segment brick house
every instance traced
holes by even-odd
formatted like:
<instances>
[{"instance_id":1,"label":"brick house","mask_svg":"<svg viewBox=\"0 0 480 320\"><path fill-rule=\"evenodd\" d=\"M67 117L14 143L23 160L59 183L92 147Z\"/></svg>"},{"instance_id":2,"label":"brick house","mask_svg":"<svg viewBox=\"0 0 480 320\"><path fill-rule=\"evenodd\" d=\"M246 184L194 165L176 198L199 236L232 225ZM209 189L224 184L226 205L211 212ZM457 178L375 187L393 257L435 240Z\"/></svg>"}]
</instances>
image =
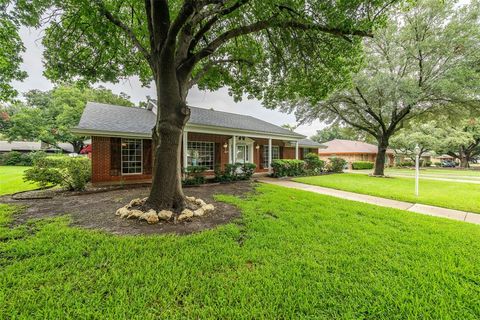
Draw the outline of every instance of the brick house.
<instances>
[{"instance_id":1,"label":"brick house","mask_svg":"<svg viewBox=\"0 0 480 320\"><path fill-rule=\"evenodd\" d=\"M378 149L379 148L375 145L360 141L337 139L329 141L321 144L326 147L319 150L319 155L321 159L328 160L328 158L335 157L344 158L347 162L350 169L352 162L363 161L375 162ZM393 150L388 149L387 154L386 165L390 166L394 165L394 160L395 158Z\"/></svg>"},{"instance_id":2,"label":"brick house","mask_svg":"<svg viewBox=\"0 0 480 320\"><path fill-rule=\"evenodd\" d=\"M304 155L310 152L317 153L321 145L308 139L304 136L254 117L194 107L191 107L191 115L184 131L182 145L182 166L200 165L208 168L207 173L212 174L216 166L223 168L227 163L242 162L256 163L256 173L266 173L271 171L270 162L276 159L303 159ZM91 137L92 180L93 184L123 182L146 182L151 180L153 159L151 135L156 119L156 108L152 103L150 109L117 106L88 102L77 127L71 130L76 134Z\"/></svg>"}]
</instances>

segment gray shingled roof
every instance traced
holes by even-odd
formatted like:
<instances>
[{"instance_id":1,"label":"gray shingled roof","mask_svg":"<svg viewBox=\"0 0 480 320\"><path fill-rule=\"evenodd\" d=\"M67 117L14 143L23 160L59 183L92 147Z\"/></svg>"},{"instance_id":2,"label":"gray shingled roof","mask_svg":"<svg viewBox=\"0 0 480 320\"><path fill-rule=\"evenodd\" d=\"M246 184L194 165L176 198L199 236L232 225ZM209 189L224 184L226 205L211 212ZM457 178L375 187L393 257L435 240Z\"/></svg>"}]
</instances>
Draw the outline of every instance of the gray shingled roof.
<instances>
[{"instance_id":1,"label":"gray shingled roof","mask_svg":"<svg viewBox=\"0 0 480 320\"><path fill-rule=\"evenodd\" d=\"M98 131L104 131L122 133L145 134L150 134L156 119L156 115L150 110L131 107L124 107L100 103L88 102L76 129ZM187 125L199 125L242 130L283 135L298 138L303 138L304 136L256 118L249 116L195 107L190 107L191 111L191 115Z\"/></svg>"},{"instance_id":2,"label":"gray shingled roof","mask_svg":"<svg viewBox=\"0 0 480 320\"><path fill-rule=\"evenodd\" d=\"M305 147L312 147L319 148L326 147L321 144L309 139L302 139L298 141L298 143L299 145Z\"/></svg>"}]
</instances>

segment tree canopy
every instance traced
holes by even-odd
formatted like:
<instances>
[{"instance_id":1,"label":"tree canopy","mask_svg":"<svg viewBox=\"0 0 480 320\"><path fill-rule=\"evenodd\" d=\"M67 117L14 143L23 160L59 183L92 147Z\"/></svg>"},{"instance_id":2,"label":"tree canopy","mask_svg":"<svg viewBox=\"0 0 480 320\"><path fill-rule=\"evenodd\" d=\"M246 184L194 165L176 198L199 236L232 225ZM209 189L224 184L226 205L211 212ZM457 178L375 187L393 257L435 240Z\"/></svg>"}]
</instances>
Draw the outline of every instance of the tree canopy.
<instances>
[{"instance_id":1,"label":"tree canopy","mask_svg":"<svg viewBox=\"0 0 480 320\"><path fill-rule=\"evenodd\" d=\"M367 133L361 131L355 128L348 126L342 126L336 123L331 125L317 131L315 135L311 136L310 139L320 143L329 141L334 139L338 139L353 140L362 141L371 143L374 138Z\"/></svg>"},{"instance_id":2,"label":"tree canopy","mask_svg":"<svg viewBox=\"0 0 480 320\"><path fill-rule=\"evenodd\" d=\"M132 106L134 105L125 94L116 95L104 87L100 87L96 89L90 88L83 88L72 86L60 86L48 91L31 90L24 95L26 99L25 103L19 103L9 109L11 110L3 130L4 135L10 140L21 140L42 141L56 146L59 142L67 142L72 144L76 152L79 152L86 137L77 136L71 133L70 129L78 124L79 120L87 101L92 101L124 106Z\"/></svg>"},{"instance_id":3,"label":"tree canopy","mask_svg":"<svg viewBox=\"0 0 480 320\"><path fill-rule=\"evenodd\" d=\"M392 11L386 27L376 30L374 37L364 40L365 54L363 67L353 78L351 86L334 92L327 99L323 99L323 93L315 94L316 79L306 78L303 85L306 89L305 100L299 103L285 103L284 107L290 110L295 109L297 117L303 122L319 119L328 122L337 122L357 128L376 137L379 147L375 173L383 175L384 157L391 137L405 122L434 108L438 111L454 102L467 106L479 106L480 74L477 67L473 67L474 61L478 62L480 47L479 3L475 1L463 7L456 8L453 1L423 0L406 5L400 10Z\"/></svg>"}]
</instances>

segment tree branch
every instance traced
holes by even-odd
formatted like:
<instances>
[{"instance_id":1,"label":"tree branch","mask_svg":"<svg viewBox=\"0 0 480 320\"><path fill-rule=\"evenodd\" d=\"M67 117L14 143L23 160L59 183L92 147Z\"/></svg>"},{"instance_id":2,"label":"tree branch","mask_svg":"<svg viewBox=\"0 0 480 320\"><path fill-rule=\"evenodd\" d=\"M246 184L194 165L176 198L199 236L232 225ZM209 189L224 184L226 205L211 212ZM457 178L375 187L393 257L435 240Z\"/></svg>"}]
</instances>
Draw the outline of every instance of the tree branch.
<instances>
[{"instance_id":1,"label":"tree branch","mask_svg":"<svg viewBox=\"0 0 480 320\"><path fill-rule=\"evenodd\" d=\"M99 9L101 14L106 17L109 21L121 29L130 39L136 48L141 52L148 62L150 62L150 55L149 51L145 49L138 39L134 33L132 29L131 29L121 21L117 18L113 16L111 12L107 10L104 4L101 0L95 0L96 3Z\"/></svg>"}]
</instances>

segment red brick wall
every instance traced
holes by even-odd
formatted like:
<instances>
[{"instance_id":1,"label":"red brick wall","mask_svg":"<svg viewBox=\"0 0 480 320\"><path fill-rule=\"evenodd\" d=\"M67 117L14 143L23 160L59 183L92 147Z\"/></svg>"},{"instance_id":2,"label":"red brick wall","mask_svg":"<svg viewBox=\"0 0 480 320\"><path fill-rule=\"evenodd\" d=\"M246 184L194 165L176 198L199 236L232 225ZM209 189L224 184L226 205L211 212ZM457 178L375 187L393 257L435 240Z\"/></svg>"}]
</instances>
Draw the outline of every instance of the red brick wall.
<instances>
[{"instance_id":1,"label":"red brick wall","mask_svg":"<svg viewBox=\"0 0 480 320\"><path fill-rule=\"evenodd\" d=\"M151 180L151 175L124 175L114 176L110 175L110 137L104 137L92 136L92 183L111 182L116 182L123 181L127 182L137 180Z\"/></svg>"},{"instance_id":2,"label":"red brick wall","mask_svg":"<svg viewBox=\"0 0 480 320\"><path fill-rule=\"evenodd\" d=\"M112 176L110 173L110 137L104 137L92 136L92 183L111 182L145 180L151 180L151 175L126 175ZM229 160L228 149L226 152L223 146L232 136L208 134L188 132L188 141L202 141L218 143L218 148L216 148L216 161L220 160L222 170ZM257 166L256 172L265 172L269 170L261 168L261 148L257 149L257 145L261 146L268 145L268 139L262 139L252 138L254 141L254 161ZM285 143L280 140L272 140L272 145L276 145L281 146L283 151L280 156L285 159L295 159L295 147L285 147ZM301 156L301 147L299 150L299 156Z\"/></svg>"}]
</instances>

